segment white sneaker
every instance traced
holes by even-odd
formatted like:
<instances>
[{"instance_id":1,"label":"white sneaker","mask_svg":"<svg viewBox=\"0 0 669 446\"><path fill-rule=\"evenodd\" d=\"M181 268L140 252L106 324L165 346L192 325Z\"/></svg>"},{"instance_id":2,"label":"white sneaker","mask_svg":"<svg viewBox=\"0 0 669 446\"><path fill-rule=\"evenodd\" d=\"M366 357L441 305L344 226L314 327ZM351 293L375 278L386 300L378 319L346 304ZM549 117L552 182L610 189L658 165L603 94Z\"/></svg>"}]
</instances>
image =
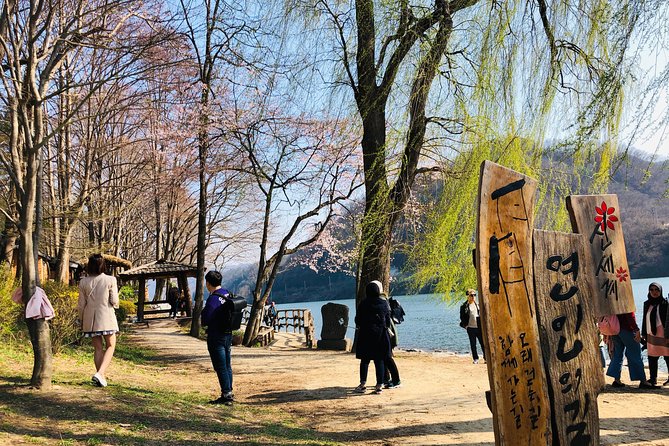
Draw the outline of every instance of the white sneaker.
<instances>
[{"instance_id":1,"label":"white sneaker","mask_svg":"<svg viewBox=\"0 0 669 446\"><path fill-rule=\"evenodd\" d=\"M479 362L479 360L478 359L474 359L473 362L473 364L478 364Z\"/></svg>"},{"instance_id":2,"label":"white sneaker","mask_svg":"<svg viewBox=\"0 0 669 446\"><path fill-rule=\"evenodd\" d=\"M93 375L92 380L97 386L102 387L107 387L107 383L105 379L97 373Z\"/></svg>"}]
</instances>

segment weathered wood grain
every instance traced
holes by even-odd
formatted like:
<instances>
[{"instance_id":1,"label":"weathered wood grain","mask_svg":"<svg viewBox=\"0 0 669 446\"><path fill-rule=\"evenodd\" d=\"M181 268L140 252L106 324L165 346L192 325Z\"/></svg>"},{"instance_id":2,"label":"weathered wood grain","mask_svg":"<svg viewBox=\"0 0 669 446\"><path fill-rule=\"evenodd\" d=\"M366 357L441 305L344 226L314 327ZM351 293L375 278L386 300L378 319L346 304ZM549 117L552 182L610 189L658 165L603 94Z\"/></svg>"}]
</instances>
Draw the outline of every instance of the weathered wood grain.
<instances>
[{"instance_id":1,"label":"weathered wood grain","mask_svg":"<svg viewBox=\"0 0 669 446\"><path fill-rule=\"evenodd\" d=\"M597 396L605 383L599 353L599 338L596 326L590 286L587 279L590 257L586 251L587 237L581 234L569 234L535 230L533 238L534 260L534 277L537 318L551 404L551 418L553 445L599 445L599 426Z\"/></svg>"},{"instance_id":2,"label":"weathered wood grain","mask_svg":"<svg viewBox=\"0 0 669 446\"><path fill-rule=\"evenodd\" d=\"M486 160L482 165L479 189L479 209L476 252L482 322L491 394L496 445L533 445L550 444L550 406L536 319L532 273L532 250L533 210L537 185L535 180Z\"/></svg>"},{"instance_id":3,"label":"weathered wood grain","mask_svg":"<svg viewBox=\"0 0 669 446\"><path fill-rule=\"evenodd\" d=\"M590 269L586 275L591 291L596 317L612 314L621 314L635 311L635 306L625 247L617 195L574 195L566 197L566 204L569 213L573 231L586 237L587 252L591 259L589 263Z\"/></svg>"}]
</instances>

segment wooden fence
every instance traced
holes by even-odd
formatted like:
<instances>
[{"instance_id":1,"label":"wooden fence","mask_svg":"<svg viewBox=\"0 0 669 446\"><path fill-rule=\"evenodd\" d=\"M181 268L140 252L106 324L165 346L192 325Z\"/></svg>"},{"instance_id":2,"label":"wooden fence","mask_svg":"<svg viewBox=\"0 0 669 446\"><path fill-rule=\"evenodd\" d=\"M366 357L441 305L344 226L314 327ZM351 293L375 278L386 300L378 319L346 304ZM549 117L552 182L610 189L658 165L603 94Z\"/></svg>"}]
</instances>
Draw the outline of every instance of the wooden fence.
<instances>
[{"instance_id":1,"label":"wooden fence","mask_svg":"<svg viewBox=\"0 0 669 446\"><path fill-rule=\"evenodd\" d=\"M314 344L314 330L314 320L310 310L304 309L283 309L277 311L277 315L271 328L277 332L282 330L286 332L290 330L294 333L301 333L305 334L307 347L312 348ZM244 312L242 323L246 324L250 315L250 305ZM264 313L263 318L264 321Z\"/></svg>"}]
</instances>

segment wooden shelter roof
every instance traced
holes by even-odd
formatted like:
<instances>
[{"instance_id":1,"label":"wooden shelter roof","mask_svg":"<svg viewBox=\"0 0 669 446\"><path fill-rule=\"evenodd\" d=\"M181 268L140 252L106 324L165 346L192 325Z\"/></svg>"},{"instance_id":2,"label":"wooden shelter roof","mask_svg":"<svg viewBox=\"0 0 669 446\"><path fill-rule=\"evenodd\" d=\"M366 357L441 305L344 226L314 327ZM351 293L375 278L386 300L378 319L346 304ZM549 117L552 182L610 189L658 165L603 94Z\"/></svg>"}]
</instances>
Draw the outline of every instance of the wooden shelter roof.
<instances>
[{"instance_id":1,"label":"wooden shelter roof","mask_svg":"<svg viewBox=\"0 0 669 446\"><path fill-rule=\"evenodd\" d=\"M147 279L168 278L181 276L192 277L196 277L197 269L195 266L180 263L171 261L161 260L142 265L136 267L125 271L119 274L119 278L126 280L143 278Z\"/></svg>"}]
</instances>

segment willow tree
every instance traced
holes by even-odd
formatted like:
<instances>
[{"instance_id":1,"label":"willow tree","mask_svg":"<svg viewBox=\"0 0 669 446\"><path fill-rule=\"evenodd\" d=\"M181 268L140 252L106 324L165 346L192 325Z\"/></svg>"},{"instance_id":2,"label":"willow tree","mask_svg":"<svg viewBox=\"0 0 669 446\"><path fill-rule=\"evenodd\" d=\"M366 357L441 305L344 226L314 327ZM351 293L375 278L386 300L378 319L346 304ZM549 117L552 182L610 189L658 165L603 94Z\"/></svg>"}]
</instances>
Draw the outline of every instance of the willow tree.
<instances>
[{"instance_id":1,"label":"willow tree","mask_svg":"<svg viewBox=\"0 0 669 446\"><path fill-rule=\"evenodd\" d=\"M527 1L453 0L378 2L363 0L344 2L322 0L305 6L318 20L318 48L322 51L321 71L331 68L353 99L360 122L366 193L359 262L357 300L364 298L364 285L374 279L389 285L393 229L409 201L418 175L442 173L446 195L431 225L429 247L417 263L423 273L419 280L432 280L438 272L446 290L471 267L474 208L479 159L493 159L527 173L538 174L544 140L550 136L571 137L570 153L598 152L602 161L598 185L605 184L605 171L616 141L609 137L616 129L625 77L625 51L643 1ZM336 56L327 47L334 39ZM446 276L437 271L446 264L448 271Z\"/></svg>"}]
</instances>

